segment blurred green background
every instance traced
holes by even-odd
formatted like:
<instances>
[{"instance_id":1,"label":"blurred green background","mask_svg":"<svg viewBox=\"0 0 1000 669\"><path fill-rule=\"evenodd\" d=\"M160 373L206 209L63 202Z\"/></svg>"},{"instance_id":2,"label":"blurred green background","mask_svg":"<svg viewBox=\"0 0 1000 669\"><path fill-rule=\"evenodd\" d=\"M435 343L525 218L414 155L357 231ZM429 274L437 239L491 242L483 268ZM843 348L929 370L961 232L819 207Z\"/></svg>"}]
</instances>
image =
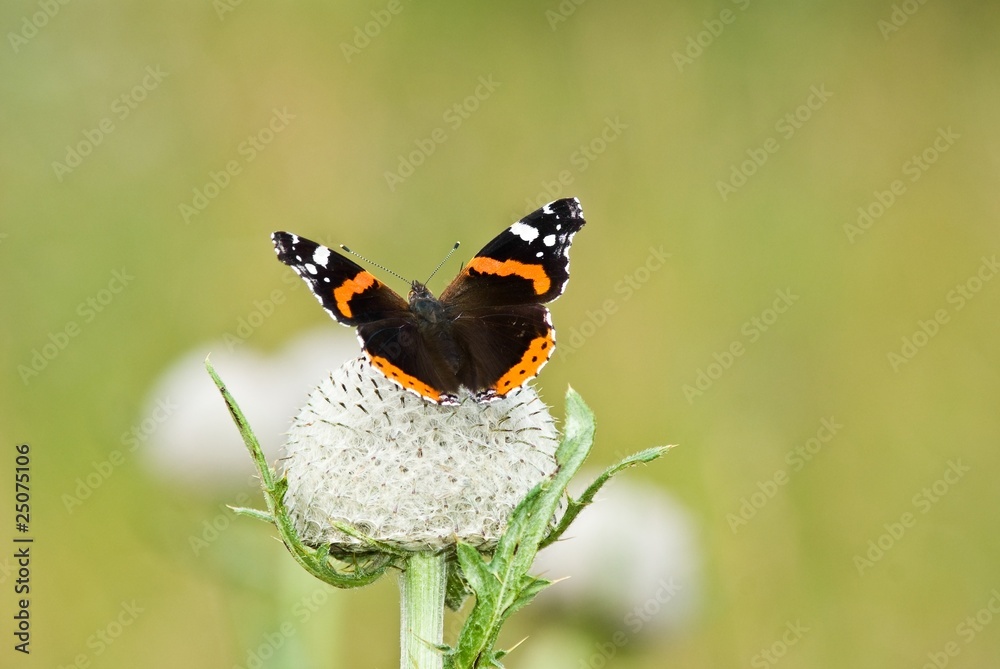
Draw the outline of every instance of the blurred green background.
<instances>
[{"instance_id":1,"label":"blurred green background","mask_svg":"<svg viewBox=\"0 0 1000 669\"><path fill-rule=\"evenodd\" d=\"M6 2L2 8L0 200L0 316L2 472L12 470L15 443L30 442L33 456L33 638L30 658L12 652L13 577L8 557L1 574L2 666L237 667L268 632L267 615L312 596L323 601L299 635L324 657L273 660L264 666L388 667L397 665L397 595L392 578L359 592L317 592L260 523L235 520L200 554L188 543L234 494L192 490L155 477L121 438L142 421L149 386L178 355L229 332L288 278L267 237L276 228L351 246L405 275L425 276L457 238L467 256L536 204L570 194L581 198L588 223L573 247L573 280L553 311L562 349L536 383L558 412L567 383L579 390L599 417L594 465L653 444L680 443L665 460L627 475L671 489L694 513L704 553L704 602L686 632L618 654L607 665L633 668L774 666L845 667L993 666L1000 655L1000 584L998 359L1000 150L997 4L976 2L716 3L458 3L59 2ZM288 290L288 300L254 330L247 344L272 352L306 327L330 322L304 290ZM116 450L126 455L88 499L69 511L63 497ZM12 474L1 482L3 542L13 539ZM781 640L789 625L807 628L774 663L760 654ZM528 609L511 622L510 641L538 632ZM459 267L453 260L430 287L438 291ZM602 666L581 655L565 666ZM52 360L31 360L49 344ZM408 175L400 159L422 162Z\"/></svg>"}]
</instances>

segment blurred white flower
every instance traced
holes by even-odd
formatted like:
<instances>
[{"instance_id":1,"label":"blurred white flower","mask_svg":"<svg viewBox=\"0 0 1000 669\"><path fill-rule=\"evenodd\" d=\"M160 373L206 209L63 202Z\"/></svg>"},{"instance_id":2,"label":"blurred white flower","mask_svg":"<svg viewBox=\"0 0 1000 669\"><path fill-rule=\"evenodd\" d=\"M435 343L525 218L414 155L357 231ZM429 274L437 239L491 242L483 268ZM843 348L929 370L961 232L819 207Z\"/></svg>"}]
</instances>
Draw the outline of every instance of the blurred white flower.
<instances>
[{"instance_id":1,"label":"blurred white flower","mask_svg":"<svg viewBox=\"0 0 1000 669\"><path fill-rule=\"evenodd\" d=\"M410 550L433 549L455 544L456 538L477 546L489 546L505 531L509 515L529 490L556 470L554 457L559 437L547 408L531 387L522 387L505 398L480 405L466 394L457 406L440 406L426 401L392 383L363 357L345 363L315 389L291 427L283 464L288 483L285 502L304 541L313 545L336 543L346 548L361 543L332 526L333 521L350 525L369 537Z\"/></svg>"},{"instance_id":2,"label":"blurred white flower","mask_svg":"<svg viewBox=\"0 0 1000 669\"><path fill-rule=\"evenodd\" d=\"M204 362L208 354L242 408L269 459L276 458L292 418L308 392L329 370L358 355L357 340L345 331L326 325L301 335L274 353L263 353L245 344L234 350L222 340L198 346L182 356L165 371L149 391L143 419L133 437L139 444L145 464L156 474L167 480L222 490L246 484L254 473L253 464L217 390L205 370Z\"/></svg>"},{"instance_id":3,"label":"blurred white flower","mask_svg":"<svg viewBox=\"0 0 1000 669\"><path fill-rule=\"evenodd\" d=\"M609 482L597 496L594 503L583 510L563 539L542 551L535 562L533 572L551 580L570 577L544 590L528 610L546 620L573 620L586 626L592 633L609 638L620 630L630 639L657 637L676 631L692 618L700 598L700 575L701 559L694 522L689 513L669 495L655 486L630 480L627 474ZM581 472L576 480L588 483L597 475L592 472Z\"/></svg>"}]
</instances>

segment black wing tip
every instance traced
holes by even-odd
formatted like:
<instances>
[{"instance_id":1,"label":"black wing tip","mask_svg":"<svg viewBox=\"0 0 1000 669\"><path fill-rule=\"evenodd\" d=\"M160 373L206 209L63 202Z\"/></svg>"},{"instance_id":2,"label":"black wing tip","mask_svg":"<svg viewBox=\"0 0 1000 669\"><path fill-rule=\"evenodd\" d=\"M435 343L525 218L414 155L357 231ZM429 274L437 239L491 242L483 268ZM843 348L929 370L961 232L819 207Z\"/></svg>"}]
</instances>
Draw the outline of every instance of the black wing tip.
<instances>
[{"instance_id":1,"label":"black wing tip","mask_svg":"<svg viewBox=\"0 0 1000 669\"><path fill-rule=\"evenodd\" d=\"M579 220L581 223L585 222L581 203L578 198L574 197L563 200L563 201L570 218Z\"/></svg>"},{"instance_id":2,"label":"black wing tip","mask_svg":"<svg viewBox=\"0 0 1000 669\"><path fill-rule=\"evenodd\" d=\"M271 238L275 251L280 258L286 255L291 251L294 244L294 236L290 233L282 231L276 231L271 234Z\"/></svg>"},{"instance_id":3,"label":"black wing tip","mask_svg":"<svg viewBox=\"0 0 1000 669\"><path fill-rule=\"evenodd\" d=\"M536 212L536 221L548 224L556 224L556 229L561 224L564 231L574 234L582 228L586 223L579 200L575 198L557 200L545 206Z\"/></svg>"},{"instance_id":4,"label":"black wing tip","mask_svg":"<svg viewBox=\"0 0 1000 669\"><path fill-rule=\"evenodd\" d=\"M541 216L554 216L559 219L575 221L582 226L585 222L581 204L578 198L574 197L555 200L543 206L534 212L534 215Z\"/></svg>"},{"instance_id":5,"label":"black wing tip","mask_svg":"<svg viewBox=\"0 0 1000 669\"><path fill-rule=\"evenodd\" d=\"M275 250L279 257L283 260L287 257L294 257L294 255L311 254L311 252L321 245L311 240L292 233L281 231L277 231L272 233L271 237Z\"/></svg>"}]
</instances>

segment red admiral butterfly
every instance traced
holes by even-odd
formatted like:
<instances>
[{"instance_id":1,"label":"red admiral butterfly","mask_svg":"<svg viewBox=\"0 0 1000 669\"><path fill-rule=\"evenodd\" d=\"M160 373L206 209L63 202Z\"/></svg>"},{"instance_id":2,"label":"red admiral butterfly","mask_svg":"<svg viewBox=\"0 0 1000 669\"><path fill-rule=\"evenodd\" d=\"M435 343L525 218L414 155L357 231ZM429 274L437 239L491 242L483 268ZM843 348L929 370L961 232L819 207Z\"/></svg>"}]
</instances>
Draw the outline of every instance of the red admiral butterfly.
<instances>
[{"instance_id":1,"label":"red admiral butterfly","mask_svg":"<svg viewBox=\"0 0 1000 669\"><path fill-rule=\"evenodd\" d=\"M272 238L279 260L288 265L306 281L326 311L341 324L357 327L358 337L370 362L390 380L430 401L444 405L457 405L460 386L470 390L481 403L503 397L535 376L553 353L556 338L546 303L561 295L569 278L569 249L574 235L585 223L578 199L559 199L528 215L498 235L478 253L436 299L424 284L413 280L407 301L351 260L319 244L286 232L274 232Z\"/></svg>"}]
</instances>

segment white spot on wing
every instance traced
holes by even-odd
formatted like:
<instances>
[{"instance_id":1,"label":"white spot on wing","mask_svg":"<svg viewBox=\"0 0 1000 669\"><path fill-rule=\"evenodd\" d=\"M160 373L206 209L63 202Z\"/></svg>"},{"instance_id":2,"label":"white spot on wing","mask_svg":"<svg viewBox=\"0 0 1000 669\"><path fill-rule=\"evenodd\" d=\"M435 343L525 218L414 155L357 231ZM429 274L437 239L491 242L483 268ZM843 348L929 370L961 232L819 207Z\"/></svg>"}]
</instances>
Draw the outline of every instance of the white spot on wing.
<instances>
[{"instance_id":1,"label":"white spot on wing","mask_svg":"<svg viewBox=\"0 0 1000 669\"><path fill-rule=\"evenodd\" d=\"M526 242L531 242L539 236L539 232L536 228L519 221L513 224L510 228L510 232L517 236Z\"/></svg>"},{"instance_id":2,"label":"white spot on wing","mask_svg":"<svg viewBox=\"0 0 1000 669\"><path fill-rule=\"evenodd\" d=\"M541 258L544 256L544 252L542 251L538 251L535 255L535 257L540 258Z\"/></svg>"},{"instance_id":3,"label":"white spot on wing","mask_svg":"<svg viewBox=\"0 0 1000 669\"><path fill-rule=\"evenodd\" d=\"M306 263L305 262L304 267L310 274L315 275L317 274L317 270L316 266L311 263Z\"/></svg>"},{"instance_id":4,"label":"white spot on wing","mask_svg":"<svg viewBox=\"0 0 1000 669\"><path fill-rule=\"evenodd\" d=\"M546 236L542 240L545 245L550 247L555 245L556 241L556 237L554 234L550 234Z\"/></svg>"},{"instance_id":5,"label":"white spot on wing","mask_svg":"<svg viewBox=\"0 0 1000 669\"><path fill-rule=\"evenodd\" d=\"M316 264L325 268L329 260L330 254L330 250L324 246L318 246L314 252L313 256L313 260Z\"/></svg>"}]
</instances>

